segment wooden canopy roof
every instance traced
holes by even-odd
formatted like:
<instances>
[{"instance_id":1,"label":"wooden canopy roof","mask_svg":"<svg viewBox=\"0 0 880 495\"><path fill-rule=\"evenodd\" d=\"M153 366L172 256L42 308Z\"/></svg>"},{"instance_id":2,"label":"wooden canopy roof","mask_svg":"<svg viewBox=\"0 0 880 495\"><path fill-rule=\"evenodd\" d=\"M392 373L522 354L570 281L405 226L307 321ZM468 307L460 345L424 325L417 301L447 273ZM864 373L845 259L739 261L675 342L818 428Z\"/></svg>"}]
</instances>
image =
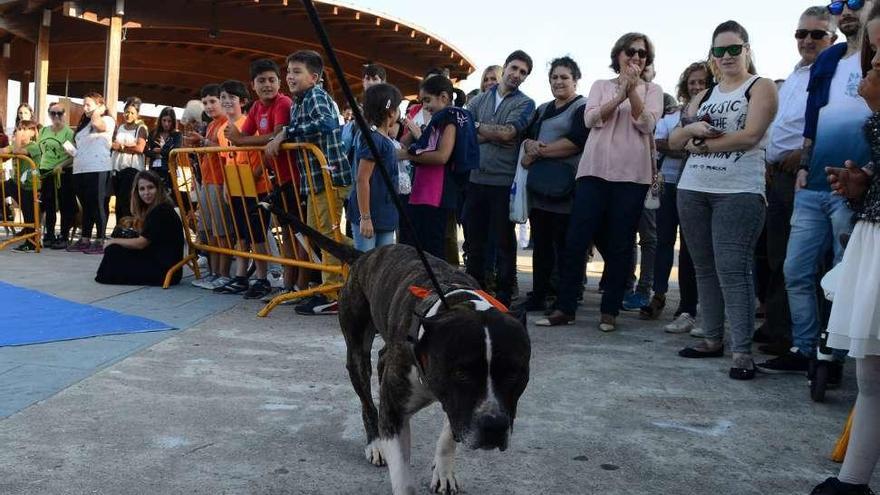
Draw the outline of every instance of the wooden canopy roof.
<instances>
[{"instance_id":1,"label":"wooden canopy roof","mask_svg":"<svg viewBox=\"0 0 880 495\"><path fill-rule=\"evenodd\" d=\"M119 97L140 96L145 102L179 106L197 95L199 88L205 84L231 79L249 81L248 65L257 58L270 58L282 65L287 54L300 49L322 50L299 0L126 0L121 5L124 10ZM12 45L5 69L9 78L33 80L35 44L39 27L47 8L52 11L49 32L48 93L77 97L91 90L102 90L109 19L118 2L111 0L67 2L48 0L0 0L0 39ZM325 0L315 2L349 82L357 94L361 89L361 73L364 63L378 63L388 71L389 82L398 86L404 94L415 94L421 77L431 67L448 68L453 79L463 79L474 70L474 65L465 55L445 41L418 27L384 15ZM328 89L339 97L335 75L329 69L325 78Z\"/></svg>"}]
</instances>

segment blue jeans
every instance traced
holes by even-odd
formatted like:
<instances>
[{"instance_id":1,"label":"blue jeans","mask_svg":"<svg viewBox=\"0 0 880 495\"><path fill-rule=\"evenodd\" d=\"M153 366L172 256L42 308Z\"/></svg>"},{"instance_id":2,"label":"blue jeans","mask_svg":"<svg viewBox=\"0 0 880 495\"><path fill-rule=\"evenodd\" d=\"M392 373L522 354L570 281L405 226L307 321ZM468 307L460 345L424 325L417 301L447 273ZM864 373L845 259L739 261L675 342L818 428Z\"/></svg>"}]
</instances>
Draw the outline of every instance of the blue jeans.
<instances>
[{"instance_id":1,"label":"blue jeans","mask_svg":"<svg viewBox=\"0 0 880 495\"><path fill-rule=\"evenodd\" d=\"M700 298L702 302L703 326L707 340L718 342L723 341L725 314L730 323L732 350L736 353L750 354L755 317L755 290L753 276L754 254L756 245L764 224L765 212L765 201L760 195L750 193L716 194L679 189L677 202L681 226L693 259Z\"/></svg>"},{"instance_id":2,"label":"blue jeans","mask_svg":"<svg viewBox=\"0 0 880 495\"><path fill-rule=\"evenodd\" d=\"M566 314L574 316L577 305L577 297L581 291L584 274L584 264L587 250L600 232L604 238L604 252L607 280L601 303L601 313L615 316L619 314L631 265L636 233L649 185L626 182L610 182L594 177L583 177L577 180L574 200L567 233L564 258L560 264L560 284L556 308Z\"/></svg>"},{"instance_id":3,"label":"blue jeans","mask_svg":"<svg viewBox=\"0 0 880 495\"><path fill-rule=\"evenodd\" d=\"M352 223L352 231L355 249L365 252L369 251L375 248L387 245L394 244L395 240L395 231L374 231L374 234L372 238L364 238L360 232L359 224Z\"/></svg>"},{"instance_id":4,"label":"blue jeans","mask_svg":"<svg viewBox=\"0 0 880 495\"><path fill-rule=\"evenodd\" d=\"M784 268L784 276L791 314L793 344L805 356L814 356L817 347L820 325L816 287L819 264L830 248L834 250L834 266L841 261L844 250L839 241L840 235L852 232L854 226L852 210L848 208L844 199L827 191L816 191L803 189L795 193L794 204L794 212L791 219L791 229ZM835 356L841 358L845 355L845 351L835 352Z\"/></svg>"}]
</instances>

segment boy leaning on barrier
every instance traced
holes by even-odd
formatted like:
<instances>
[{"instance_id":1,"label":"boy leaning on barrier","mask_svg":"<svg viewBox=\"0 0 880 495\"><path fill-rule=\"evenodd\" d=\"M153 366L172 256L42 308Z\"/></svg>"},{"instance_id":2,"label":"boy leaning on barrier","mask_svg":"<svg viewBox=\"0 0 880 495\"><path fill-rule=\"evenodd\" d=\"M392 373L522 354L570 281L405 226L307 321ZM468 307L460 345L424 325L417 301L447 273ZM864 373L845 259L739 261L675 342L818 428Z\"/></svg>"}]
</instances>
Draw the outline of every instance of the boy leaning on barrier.
<instances>
[{"instance_id":1,"label":"boy leaning on barrier","mask_svg":"<svg viewBox=\"0 0 880 495\"><path fill-rule=\"evenodd\" d=\"M330 219L340 219L344 199L348 196L352 181L351 168L342 145L339 114L330 95L318 85L323 73L323 62L319 53L309 50L302 50L287 56L287 84L295 100L288 126L266 145L266 154L269 158L276 156L283 142L309 143L318 147L325 156L331 177L333 189L328 186L326 194L320 162L314 154L307 153L307 163L297 162L301 176L299 194L303 198L313 195L308 201L307 224L332 237L334 228L338 228ZM331 298L318 293L295 307L296 313L305 315L336 314L338 306L335 296ZM341 275L333 273L323 273L324 284L342 283ZM325 264L336 265L340 262L324 251L323 255ZM332 216L328 197L332 193L336 199ZM310 186L308 176L314 184L314 191Z\"/></svg>"},{"instance_id":2,"label":"boy leaning on barrier","mask_svg":"<svg viewBox=\"0 0 880 495\"><path fill-rule=\"evenodd\" d=\"M274 61L267 59L258 59L249 66L253 89L258 98L250 108L243 126L239 129L228 125L224 131L225 137L235 146L262 146L271 141L288 122L292 103L291 98L279 93L281 81L280 69ZM276 160L266 160L266 165L272 168L275 176L274 187L278 188L283 202L282 207L295 214L299 213L300 201L296 196L295 191L299 181L298 168L294 166L291 153L281 153ZM283 270L283 284L282 294L296 291L307 286L307 271L284 265ZM282 230L282 252L285 257L294 258L294 237L289 227ZM306 259L306 253L299 248L298 259ZM268 294L266 298L273 297L279 294ZM278 221L283 227L286 223Z\"/></svg>"},{"instance_id":3,"label":"boy leaning on barrier","mask_svg":"<svg viewBox=\"0 0 880 495\"><path fill-rule=\"evenodd\" d=\"M199 231L204 233L209 244L215 247L231 249L230 212L224 193L223 163L219 155L211 153L199 155L199 169L201 173L201 186L197 188L199 216ZM201 89L201 98L205 113L212 119L203 136L192 130L184 136L185 145L191 147L202 146L209 147L218 145L218 130L227 120L220 105L220 86L216 84L208 84ZM209 252L209 263L211 274L191 282L194 286L210 290L216 289L223 286L229 282L231 258L227 255Z\"/></svg>"},{"instance_id":4,"label":"boy leaning on barrier","mask_svg":"<svg viewBox=\"0 0 880 495\"><path fill-rule=\"evenodd\" d=\"M229 198L237 241L236 249L245 252L251 250L255 253L266 254L266 235L269 224L269 217L265 210L257 207L257 202L265 200L270 188L262 158L262 152L254 151L231 151L223 153L226 190ZM218 129L219 146L230 147L225 131L227 127L234 126L240 130L248 119L242 112L242 107L247 106L250 98L246 86L241 81L229 80L221 84L220 102L228 121ZM255 260L256 276L255 282L249 286L247 274L248 262L245 257L237 257L236 276L224 286L214 290L219 293L244 293L244 299L257 299L267 296L272 290L267 276L268 270L267 261Z\"/></svg>"}]
</instances>

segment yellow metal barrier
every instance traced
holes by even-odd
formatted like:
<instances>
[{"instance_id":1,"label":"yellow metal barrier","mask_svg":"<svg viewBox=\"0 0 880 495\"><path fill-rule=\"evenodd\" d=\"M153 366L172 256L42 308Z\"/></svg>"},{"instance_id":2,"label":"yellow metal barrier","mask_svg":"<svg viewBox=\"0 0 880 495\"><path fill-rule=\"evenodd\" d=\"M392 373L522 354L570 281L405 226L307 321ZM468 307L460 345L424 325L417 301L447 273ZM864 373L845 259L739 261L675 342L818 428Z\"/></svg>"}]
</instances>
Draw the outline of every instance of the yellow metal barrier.
<instances>
[{"instance_id":1,"label":"yellow metal barrier","mask_svg":"<svg viewBox=\"0 0 880 495\"><path fill-rule=\"evenodd\" d=\"M271 192L281 201L280 207L306 221L338 242L350 242L340 228L340 205L337 188L333 187L327 161L320 149L313 145L288 143L282 146L279 156L269 161L263 154L263 147L252 146L232 147L179 148L172 152L169 161L169 170L177 203L184 219L185 237L189 247L189 254L167 272L164 287L168 287L175 272L188 263L198 279L200 271L196 261L198 251L251 260L273 263L302 270L312 270L336 275L340 281L323 283L315 287L275 297L257 315L266 317L278 304L320 293L333 294L338 291L349 269L341 263L328 263L326 252L320 260L311 243L286 222L254 207ZM296 162L303 164L305 169L309 170L308 154L316 157L321 167L324 190L316 195L312 173L300 178ZM265 249L268 236L273 237L281 252L281 256L272 255ZM299 183L302 179L308 181L310 193L307 198L300 198ZM319 194L326 203L328 208L318 208ZM318 210L325 210L326 219Z\"/></svg>"},{"instance_id":2,"label":"yellow metal barrier","mask_svg":"<svg viewBox=\"0 0 880 495\"><path fill-rule=\"evenodd\" d=\"M39 168L28 155L0 153L0 163L12 160L11 174L3 173L0 177L0 199L2 203L0 207L0 226L6 235L0 238L0 250L12 244L30 240L35 246L36 253L40 251L42 246L39 197L40 181Z\"/></svg>"}]
</instances>

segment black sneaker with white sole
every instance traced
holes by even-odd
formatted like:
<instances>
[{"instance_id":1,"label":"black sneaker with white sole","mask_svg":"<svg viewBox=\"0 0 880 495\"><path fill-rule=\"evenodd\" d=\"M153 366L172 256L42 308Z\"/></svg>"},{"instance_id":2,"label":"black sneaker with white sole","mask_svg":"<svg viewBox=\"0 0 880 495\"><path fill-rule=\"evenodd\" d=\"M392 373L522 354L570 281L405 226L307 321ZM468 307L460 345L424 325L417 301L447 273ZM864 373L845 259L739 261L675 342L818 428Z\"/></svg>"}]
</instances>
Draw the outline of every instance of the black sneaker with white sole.
<instances>
[{"instance_id":1,"label":"black sneaker with white sole","mask_svg":"<svg viewBox=\"0 0 880 495\"><path fill-rule=\"evenodd\" d=\"M269 294L272 290L271 285L267 279L258 279L244 292L243 299L260 299Z\"/></svg>"},{"instance_id":2,"label":"black sneaker with white sole","mask_svg":"<svg viewBox=\"0 0 880 495\"><path fill-rule=\"evenodd\" d=\"M295 313L302 315L319 315L338 314L338 302L329 300L324 294L316 294L295 307Z\"/></svg>"},{"instance_id":3,"label":"black sneaker with white sole","mask_svg":"<svg viewBox=\"0 0 880 495\"><path fill-rule=\"evenodd\" d=\"M796 348L791 348L789 352L778 357L756 365L757 369L764 373L771 374L806 374L809 368L810 358L799 352Z\"/></svg>"}]
</instances>

